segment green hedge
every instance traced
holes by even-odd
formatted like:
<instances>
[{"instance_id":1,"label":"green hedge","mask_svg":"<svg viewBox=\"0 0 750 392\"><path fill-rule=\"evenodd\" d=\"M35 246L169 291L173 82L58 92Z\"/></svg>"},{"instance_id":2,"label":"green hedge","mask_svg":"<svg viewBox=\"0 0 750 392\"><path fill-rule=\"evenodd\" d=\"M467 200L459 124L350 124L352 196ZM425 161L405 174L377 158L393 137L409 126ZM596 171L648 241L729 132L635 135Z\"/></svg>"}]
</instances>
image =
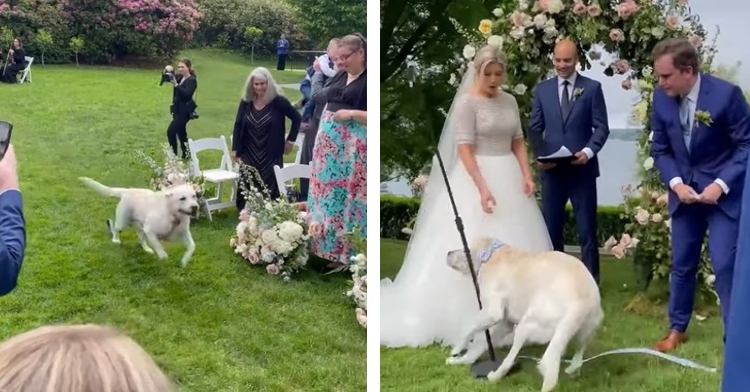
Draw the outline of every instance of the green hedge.
<instances>
[{"instance_id":1,"label":"green hedge","mask_svg":"<svg viewBox=\"0 0 750 392\"><path fill-rule=\"evenodd\" d=\"M385 238L392 238L406 240L409 236L401 232L416 215L419 209L420 203L418 199L408 197L386 196L380 196L380 237ZM611 235L618 239L623 232L626 220L621 217L623 211L621 207L613 206L600 206L598 220L599 227L598 234L600 247ZM566 210L565 243L570 245L579 244L572 209L569 204Z\"/></svg>"}]
</instances>

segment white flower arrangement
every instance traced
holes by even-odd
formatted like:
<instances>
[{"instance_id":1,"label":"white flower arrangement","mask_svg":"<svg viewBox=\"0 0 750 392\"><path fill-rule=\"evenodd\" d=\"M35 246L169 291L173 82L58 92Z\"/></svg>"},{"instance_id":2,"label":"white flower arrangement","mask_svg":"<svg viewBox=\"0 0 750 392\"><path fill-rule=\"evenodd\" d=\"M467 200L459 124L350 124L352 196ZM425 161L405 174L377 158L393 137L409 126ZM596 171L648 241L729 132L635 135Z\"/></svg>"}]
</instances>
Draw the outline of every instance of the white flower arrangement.
<instances>
[{"instance_id":1,"label":"white flower arrangement","mask_svg":"<svg viewBox=\"0 0 750 392\"><path fill-rule=\"evenodd\" d=\"M239 254L252 265L264 265L267 273L273 275L281 275L285 281L289 281L293 275L306 267L309 256L308 243L310 237L308 233L309 229L307 212L299 211L298 205L288 202L284 197L271 201L267 189L258 190L254 187L242 190L247 202L246 207L240 214L235 234L230 238L230 246ZM262 183L256 170L249 166L241 164L241 171L256 177L256 183Z\"/></svg>"},{"instance_id":2,"label":"white flower arrangement","mask_svg":"<svg viewBox=\"0 0 750 392\"><path fill-rule=\"evenodd\" d=\"M352 273L352 278L353 282L352 287L346 294L348 297L352 298L356 306L355 313L356 319L359 324L366 329L367 327L367 259L365 255L361 253L351 258L351 263L349 268Z\"/></svg>"},{"instance_id":3,"label":"white flower arrangement","mask_svg":"<svg viewBox=\"0 0 750 392\"><path fill-rule=\"evenodd\" d=\"M160 191L173 186L188 184L192 185L196 191L200 205L204 205L206 202L205 196L206 192L204 180L202 176L196 177L191 177L189 169L189 161L181 159L172 153L171 149L167 143L162 146L162 151L164 155L164 163L160 165L151 157L139 150L134 151L138 161L150 169L149 188L155 191ZM200 217L201 211L199 209L194 218Z\"/></svg>"}]
</instances>

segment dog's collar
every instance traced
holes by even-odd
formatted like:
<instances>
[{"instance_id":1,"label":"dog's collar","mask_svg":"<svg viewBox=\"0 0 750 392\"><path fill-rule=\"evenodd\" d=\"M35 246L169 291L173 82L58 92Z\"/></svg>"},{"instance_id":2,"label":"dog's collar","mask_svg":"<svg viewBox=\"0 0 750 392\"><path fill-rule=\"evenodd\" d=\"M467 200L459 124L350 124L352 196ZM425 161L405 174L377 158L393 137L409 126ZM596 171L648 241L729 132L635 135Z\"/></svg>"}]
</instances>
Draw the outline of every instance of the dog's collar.
<instances>
[{"instance_id":1,"label":"dog's collar","mask_svg":"<svg viewBox=\"0 0 750 392\"><path fill-rule=\"evenodd\" d=\"M488 247L478 253L478 258L481 265L488 262L494 253L496 251L506 245L502 242L494 238L488 246Z\"/></svg>"}]
</instances>

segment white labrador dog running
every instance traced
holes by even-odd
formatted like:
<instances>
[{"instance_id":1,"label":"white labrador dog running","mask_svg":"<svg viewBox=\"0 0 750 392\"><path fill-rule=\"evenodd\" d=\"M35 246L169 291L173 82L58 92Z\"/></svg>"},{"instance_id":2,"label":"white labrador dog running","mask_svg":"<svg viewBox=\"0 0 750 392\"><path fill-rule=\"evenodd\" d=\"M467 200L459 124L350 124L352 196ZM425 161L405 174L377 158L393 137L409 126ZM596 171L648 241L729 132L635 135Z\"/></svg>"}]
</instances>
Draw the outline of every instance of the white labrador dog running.
<instances>
[{"instance_id":1,"label":"white labrador dog running","mask_svg":"<svg viewBox=\"0 0 750 392\"><path fill-rule=\"evenodd\" d=\"M145 251L150 254L156 253L160 260L164 260L168 257L160 241L182 240L188 246L181 262L182 267L186 266L190 261L195 250L195 244L190 231L190 215L194 214L199 207L198 199L194 188L190 185L179 185L157 192L146 189L132 188L116 188L106 186L90 178L82 177L81 179L86 186L103 195L120 199L116 209L116 214L114 224L108 219L107 224L112 236L112 243L120 243L119 233L126 227L133 227L137 233L140 244Z\"/></svg>"},{"instance_id":2,"label":"white labrador dog running","mask_svg":"<svg viewBox=\"0 0 750 392\"><path fill-rule=\"evenodd\" d=\"M574 257L561 252L527 253L507 245L496 239L484 238L471 248L473 264L477 272L483 308L468 328L464 340L452 350L451 355L447 360L447 364L473 364L487 349L483 336L483 330L490 328L491 335L500 338L497 347L511 345L510 351L497 369L488 375L488 380L497 381L504 377L514 364L521 349L526 343L547 344L546 350L537 367L543 378L542 392L549 392L557 385L561 360L571 339L575 338L578 347L566 372L571 375L582 366L585 347L593 337L603 321L600 294L596 283L581 261ZM470 274L466 256L463 249L448 251L447 262L450 267L464 274Z\"/></svg>"}]
</instances>

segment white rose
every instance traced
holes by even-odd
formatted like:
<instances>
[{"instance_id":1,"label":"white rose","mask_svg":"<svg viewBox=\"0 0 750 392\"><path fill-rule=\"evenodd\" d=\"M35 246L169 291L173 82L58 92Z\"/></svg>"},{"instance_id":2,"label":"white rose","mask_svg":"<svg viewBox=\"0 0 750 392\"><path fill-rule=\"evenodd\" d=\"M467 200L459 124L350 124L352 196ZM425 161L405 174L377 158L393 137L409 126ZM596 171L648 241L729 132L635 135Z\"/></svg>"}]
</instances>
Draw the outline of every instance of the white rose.
<instances>
[{"instance_id":1,"label":"white rose","mask_svg":"<svg viewBox=\"0 0 750 392\"><path fill-rule=\"evenodd\" d=\"M533 22L536 27L536 28L541 29L543 28L548 19L546 15L544 14L538 14L533 18Z\"/></svg>"},{"instance_id":2,"label":"white rose","mask_svg":"<svg viewBox=\"0 0 750 392\"><path fill-rule=\"evenodd\" d=\"M661 215L662 214L656 213L651 216L651 218L652 222L657 223L659 223L663 221L663 216Z\"/></svg>"},{"instance_id":3,"label":"white rose","mask_svg":"<svg viewBox=\"0 0 750 392\"><path fill-rule=\"evenodd\" d=\"M528 9L529 5L528 1L526 0L519 0L519 6L518 6L521 11L524 11Z\"/></svg>"},{"instance_id":4,"label":"white rose","mask_svg":"<svg viewBox=\"0 0 750 392\"><path fill-rule=\"evenodd\" d=\"M476 49L472 46L470 45L466 45L463 50L463 55L466 59L470 60L474 57L476 53Z\"/></svg>"},{"instance_id":5,"label":"white rose","mask_svg":"<svg viewBox=\"0 0 750 392\"><path fill-rule=\"evenodd\" d=\"M636 213L634 217L639 224L642 225L646 225L649 221L650 215L648 211L639 207L638 207Z\"/></svg>"},{"instance_id":6,"label":"white rose","mask_svg":"<svg viewBox=\"0 0 750 392\"><path fill-rule=\"evenodd\" d=\"M492 35L488 38L487 43L489 45L496 46L502 49L504 41L503 37L502 37L498 35Z\"/></svg>"},{"instance_id":7,"label":"white rose","mask_svg":"<svg viewBox=\"0 0 750 392\"><path fill-rule=\"evenodd\" d=\"M651 157L647 157L643 163L643 168L646 170L650 170L652 169L654 164L654 159Z\"/></svg>"},{"instance_id":8,"label":"white rose","mask_svg":"<svg viewBox=\"0 0 750 392\"><path fill-rule=\"evenodd\" d=\"M549 26L544 28L544 33L547 38L554 38L558 36L559 35L559 31L553 26Z\"/></svg>"},{"instance_id":9,"label":"white rose","mask_svg":"<svg viewBox=\"0 0 750 392\"><path fill-rule=\"evenodd\" d=\"M546 19L548 20L544 23L544 27L555 27L556 25L556 23L554 19Z\"/></svg>"},{"instance_id":10,"label":"white rose","mask_svg":"<svg viewBox=\"0 0 750 392\"><path fill-rule=\"evenodd\" d=\"M547 11L551 14L556 14L562 11L564 8L563 2L560 0L552 0L548 2Z\"/></svg>"},{"instance_id":11,"label":"white rose","mask_svg":"<svg viewBox=\"0 0 750 392\"><path fill-rule=\"evenodd\" d=\"M448 83L451 85L455 85L457 80L456 75L452 73L451 72Z\"/></svg>"},{"instance_id":12,"label":"white rose","mask_svg":"<svg viewBox=\"0 0 750 392\"><path fill-rule=\"evenodd\" d=\"M494 16L499 18L500 17L502 16L504 12L503 11L501 8L495 8L492 12Z\"/></svg>"},{"instance_id":13,"label":"white rose","mask_svg":"<svg viewBox=\"0 0 750 392\"><path fill-rule=\"evenodd\" d=\"M645 66L642 71L643 76L645 77L649 77L652 75L653 71L653 69L649 66Z\"/></svg>"},{"instance_id":14,"label":"white rose","mask_svg":"<svg viewBox=\"0 0 750 392\"><path fill-rule=\"evenodd\" d=\"M525 31L524 27L520 26L512 29L509 34L514 39L518 40L522 39L525 35Z\"/></svg>"},{"instance_id":15,"label":"white rose","mask_svg":"<svg viewBox=\"0 0 750 392\"><path fill-rule=\"evenodd\" d=\"M517 95L521 95L525 94L527 90L527 86L523 84L518 84L514 86L513 92Z\"/></svg>"}]
</instances>

